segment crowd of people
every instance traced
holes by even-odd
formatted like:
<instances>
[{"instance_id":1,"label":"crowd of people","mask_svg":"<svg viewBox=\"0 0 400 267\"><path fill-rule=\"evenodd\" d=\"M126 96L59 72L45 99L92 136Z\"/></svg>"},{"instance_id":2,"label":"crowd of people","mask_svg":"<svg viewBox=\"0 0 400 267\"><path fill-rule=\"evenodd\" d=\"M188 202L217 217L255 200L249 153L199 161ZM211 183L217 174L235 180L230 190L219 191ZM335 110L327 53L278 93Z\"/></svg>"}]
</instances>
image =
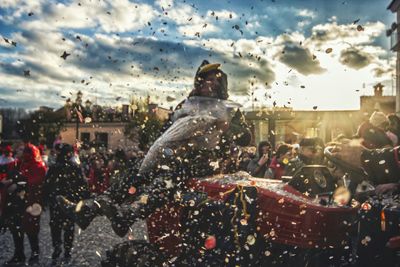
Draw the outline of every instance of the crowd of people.
<instances>
[{"instance_id":1,"label":"crowd of people","mask_svg":"<svg viewBox=\"0 0 400 267\"><path fill-rule=\"evenodd\" d=\"M279 179L283 176L292 176L305 165L316 165L325 163L323 152L325 145L330 145L346 140L358 140L366 149L380 149L397 147L400 143L400 118L394 114L385 115L383 112L375 111L370 118L361 124L353 136L340 135L329 143L325 144L322 139L317 137L311 138L303 138L296 144L279 143L274 149L268 141L261 141L258 145L257 154L251 154L245 153L243 158L244 162L240 164L242 170L248 171L252 176L262 178Z\"/></svg>"},{"instance_id":2,"label":"crowd of people","mask_svg":"<svg viewBox=\"0 0 400 267\"><path fill-rule=\"evenodd\" d=\"M118 183L118 178L128 169L137 167L143 157L143 151L131 152L127 153L121 149L113 151L91 147L84 149L79 149L80 146L63 143L58 140L49 151L43 144L36 146L27 141L13 145L9 144L1 147L0 162L0 226L4 232L6 226L12 234L15 248L14 257L6 264L10 265L25 262L24 245L24 236L27 235L31 249L31 255L28 263L33 264L39 261L39 241L38 236L40 228L40 215L44 208L48 208L50 215L50 229L54 250L52 257L55 260L59 258L64 247L64 259L69 261L74 237L74 223L61 211L56 202L56 195L66 196L73 201L78 201L83 198L88 198L92 195L104 193L112 183Z\"/></svg>"},{"instance_id":3,"label":"crowd of people","mask_svg":"<svg viewBox=\"0 0 400 267\"><path fill-rule=\"evenodd\" d=\"M84 230L95 216L104 215L111 221L113 229L118 235L125 235L129 226L137 219L144 219L157 208L173 199L176 192L184 189L184 181L192 177L199 177L222 173L231 173L239 171L247 171L253 176L262 178L281 179L285 176L292 176L305 165L324 164L324 141L318 137L300 139L297 145L281 143L274 147L267 141L260 142L257 149L250 145L251 136L248 126L239 110L232 111L233 104L228 102L227 83L226 74L219 69L219 64L210 64L205 61L196 73L194 88L187 99L178 106L161 136L146 153L139 151L128 153L121 149L110 152L94 148L82 149L77 145L72 145L57 141L49 152L42 146L36 146L27 141L22 145L3 147L0 163L1 193L1 211L2 226L6 226L12 233L15 249L14 257L6 264L10 265L25 262L24 245L24 235L28 237L32 253L28 261L32 264L38 262L40 253L39 248L38 235L40 228L40 218L43 208L49 208L51 233L54 251L52 256L55 261L61 256L63 247L65 260L70 259L73 242L75 222ZM334 142L340 142L351 139L361 139L364 147L371 149L388 149L398 146L400 138L400 119L394 115L387 116L377 110L366 123L362 123L354 137L339 136ZM145 195L147 199L135 206L129 204ZM385 150L388 154L393 158L393 153ZM368 153L374 159L380 158Z\"/></svg>"}]
</instances>

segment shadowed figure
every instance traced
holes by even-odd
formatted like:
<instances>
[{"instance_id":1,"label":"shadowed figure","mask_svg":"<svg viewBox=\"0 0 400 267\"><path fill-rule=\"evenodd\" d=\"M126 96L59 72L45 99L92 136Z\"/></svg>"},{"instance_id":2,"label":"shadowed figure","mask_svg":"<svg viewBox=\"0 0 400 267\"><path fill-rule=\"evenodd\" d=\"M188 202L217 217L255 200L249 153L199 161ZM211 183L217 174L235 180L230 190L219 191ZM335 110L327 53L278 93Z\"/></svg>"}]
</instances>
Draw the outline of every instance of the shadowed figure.
<instances>
[{"instance_id":1,"label":"shadowed figure","mask_svg":"<svg viewBox=\"0 0 400 267\"><path fill-rule=\"evenodd\" d=\"M61 247L64 245L64 256L66 260L70 259L74 236L74 222L65 215L58 205L56 199L56 195L63 195L73 201L78 201L83 198L89 198L90 196L87 184L79 167L72 160L74 151L72 146L67 144L61 144L60 148L60 152L57 157L56 163L49 168L44 185L44 201L48 204L50 213L50 227L53 247L54 249L52 259L55 260L59 257L62 251ZM62 242L62 232L64 232L63 236L64 240Z\"/></svg>"},{"instance_id":2,"label":"shadowed figure","mask_svg":"<svg viewBox=\"0 0 400 267\"><path fill-rule=\"evenodd\" d=\"M218 163L222 162L230 156L230 147L232 143L242 146L248 145L251 135L237 104L228 100L227 85L227 75L219 69L220 64L210 64L205 60L197 71L193 89L188 98L178 105L166 126L166 130L155 142L149 150L140 167L138 172L132 171L122 179L120 183L114 185L103 194L91 199L86 199L76 203L60 196L58 199L65 211L83 230L88 226L95 216L103 214L111 221L113 229L119 236L124 236L132 224L138 219L145 219L156 209L174 200L174 196L185 191L185 182L191 177L200 177L214 174L220 172Z\"/></svg>"}]
</instances>

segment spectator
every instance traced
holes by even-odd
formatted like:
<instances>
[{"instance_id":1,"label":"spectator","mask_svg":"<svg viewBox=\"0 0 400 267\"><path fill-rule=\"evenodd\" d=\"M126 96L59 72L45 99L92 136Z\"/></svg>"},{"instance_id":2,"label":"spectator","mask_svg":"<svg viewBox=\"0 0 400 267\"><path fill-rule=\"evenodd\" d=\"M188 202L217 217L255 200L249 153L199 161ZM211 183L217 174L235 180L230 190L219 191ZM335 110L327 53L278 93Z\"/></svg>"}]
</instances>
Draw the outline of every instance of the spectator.
<instances>
[{"instance_id":1,"label":"spectator","mask_svg":"<svg viewBox=\"0 0 400 267\"><path fill-rule=\"evenodd\" d=\"M371 116L368 121L361 124L358 129L355 137L362 139L362 145L369 149L373 149L389 147L393 147L393 142L388 136L385 131L386 127L389 125L389 121L386 117L384 113L380 112L374 112Z\"/></svg>"},{"instance_id":2,"label":"spectator","mask_svg":"<svg viewBox=\"0 0 400 267\"><path fill-rule=\"evenodd\" d=\"M255 158L250 161L247 167L247 170L252 176L262 178L267 170L270 163L271 149L271 144L267 141L261 141L258 146L258 157Z\"/></svg>"},{"instance_id":3,"label":"spectator","mask_svg":"<svg viewBox=\"0 0 400 267\"><path fill-rule=\"evenodd\" d=\"M89 173L89 177L88 182L90 191L97 194L103 193L109 186L109 171L105 164L105 160L100 154L96 154L94 158L91 165Z\"/></svg>"},{"instance_id":4,"label":"spectator","mask_svg":"<svg viewBox=\"0 0 400 267\"><path fill-rule=\"evenodd\" d=\"M69 260L71 256L71 250L73 245L74 233L74 222L67 218L60 208L58 206L56 200L56 196L60 194L68 196L69 199L76 201L82 198L87 198L90 196L86 182L82 174L81 169L77 166L73 160L74 151L73 147L67 144L62 144L60 150L56 163L48 171L44 185L44 198L49 207L50 213L50 226L53 248L52 260L56 260L61 255L62 238L61 240L62 231L64 231L64 259Z\"/></svg>"},{"instance_id":5,"label":"spectator","mask_svg":"<svg viewBox=\"0 0 400 267\"><path fill-rule=\"evenodd\" d=\"M110 185L114 183L118 183L119 181L119 177L124 174L128 167L128 160L127 156L123 150L123 149L118 148L120 149L117 149L109 162L108 166L109 172L111 175L110 181Z\"/></svg>"},{"instance_id":6,"label":"spectator","mask_svg":"<svg viewBox=\"0 0 400 267\"><path fill-rule=\"evenodd\" d=\"M324 155L323 154L324 144L322 139L316 137L314 138L305 138L300 141L299 145L298 156L294 158L287 164L286 171L286 175L292 176L304 166L307 165L322 164Z\"/></svg>"},{"instance_id":7,"label":"spectator","mask_svg":"<svg viewBox=\"0 0 400 267\"><path fill-rule=\"evenodd\" d=\"M249 146L247 147L243 147L240 156L239 161L239 167L238 165L239 170L243 171L247 171L247 167L252 159L254 158L255 150L256 152L256 147L253 147ZM254 152L253 150L254 148Z\"/></svg>"},{"instance_id":8,"label":"spectator","mask_svg":"<svg viewBox=\"0 0 400 267\"><path fill-rule=\"evenodd\" d=\"M3 154L1 155L0 162L1 165L4 166L4 173L0 173L0 182L8 180L7 179L7 174L6 172L14 168L16 163L15 159L13 158L12 149L10 145L9 145L3 148ZM6 203L7 191L5 184L2 184L4 185L0 187L0 218L2 218ZM2 227L2 223L0 221L0 227Z\"/></svg>"},{"instance_id":9,"label":"spectator","mask_svg":"<svg viewBox=\"0 0 400 267\"><path fill-rule=\"evenodd\" d=\"M239 169L239 163L241 151L238 146L234 145L231 145L229 151L229 153L226 158L222 163L222 167L221 170L224 174L237 172Z\"/></svg>"},{"instance_id":10,"label":"spectator","mask_svg":"<svg viewBox=\"0 0 400 267\"><path fill-rule=\"evenodd\" d=\"M9 175L13 184L9 186L9 193L7 197L7 206L5 210L6 225L10 230L12 234L14 243L14 256L5 265L25 264L24 243L24 235L27 234L31 249L31 256L29 260L29 264L36 264L39 260L39 240L38 236L40 228L40 220L42 200L42 186L46 171L46 168L41 158L40 153L37 147L28 143L25 147L20 163L12 174ZM5 170L1 168L3 172Z\"/></svg>"},{"instance_id":11,"label":"spectator","mask_svg":"<svg viewBox=\"0 0 400 267\"><path fill-rule=\"evenodd\" d=\"M293 150L291 146L286 144L283 144L278 147L276 154L272 159L271 163L269 167L265 173L264 178L275 179L281 179L282 175L284 175L285 169L285 167L293 157Z\"/></svg>"},{"instance_id":12,"label":"spectator","mask_svg":"<svg viewBox=\"0 0 400 267\"><path fill-rule=\"evenodd\" d=\"M2 149L2 153L0 157L0 164L7 164L15 161L15 159L13 157L12 148L9 144Z\"/></svg>"},{"instance_id":13,"label":"spectator","mask_svg":"<svg viewBox=\"0 0 400 267\"><path fill-rule=\"evenodd\" d=\"M393 146L395 146L399 145L400 135L400 119L397 115L393 114L390 114L387 116L389 123L387 130L387 134L392 141L393 142Z\"/></svg>"}]
</instances>

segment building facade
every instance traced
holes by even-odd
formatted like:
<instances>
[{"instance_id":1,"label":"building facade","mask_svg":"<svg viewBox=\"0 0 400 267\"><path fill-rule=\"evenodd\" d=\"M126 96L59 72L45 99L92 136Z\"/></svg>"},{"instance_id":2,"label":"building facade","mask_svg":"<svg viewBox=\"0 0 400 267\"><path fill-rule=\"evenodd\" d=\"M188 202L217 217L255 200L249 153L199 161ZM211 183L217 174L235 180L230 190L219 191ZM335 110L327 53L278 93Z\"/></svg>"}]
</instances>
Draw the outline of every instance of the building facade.
<instances>
[{"instance_id":1,"label":"building facade","mask_svg":"<svg viewBox=\"0 0 400 267\"><path fill-rule=\"evenodd\" d=\"M268 140L274 146L282 142L287 143L298 143L302 137L320 137L325 142L331 141L340 135L344 135L350 137L356 132L358 126L366 118L361 111L357 110L329 111L296 111L289 109L281 109L277 110L271 109L266 110L247 112L245 115L247 120L251 122L254 128L253 133L253 143L256 144L263 140Z\"/></svg>"},{"instance_id":2,"label":"building facade","mask_svg":"<svg viewBox=\"0 0 400 267\"><path fill-rule=\"evenodd\" d=\"M79 140L84 144L90 145L94 145L98 147L102 147L113 150L119 148L138 150L138 142L135 142L129 139L124 135L125 129L127 122L96 122L94 123L87 123L79 124L78 132ZM74 144L76 140L76 123L66 123L60 133L61 138L65 143Z\"/></svg>"},{"instance_id":3,"label":"building facade","mask_svg":"<svg viewBox=\"0 0 400 267\"><path fill-rule=\"evenodd\" d=\"M67 121L63 126L63 128L60 133L60 137L64 142L72 144L76 142L77 139L84 144L96 147L102 147L108 149L114 150L118 148L122 148L132 150L139 150L139 137L136 137L137 128L134 133L130 133L130 138L125 134L126 128L133 118L134 114L129 114L127 110L124 111L124 106L121 114L109 116L102 116L103 120L99 120L94 114L91 114L91 120L82 122L78 122L73 116L67 117ZM155 104L148 104L148 108L146 116L154 118L162 122L168 119L171 112L171 110L162 108Z\"/></svg>"}]
</instances>

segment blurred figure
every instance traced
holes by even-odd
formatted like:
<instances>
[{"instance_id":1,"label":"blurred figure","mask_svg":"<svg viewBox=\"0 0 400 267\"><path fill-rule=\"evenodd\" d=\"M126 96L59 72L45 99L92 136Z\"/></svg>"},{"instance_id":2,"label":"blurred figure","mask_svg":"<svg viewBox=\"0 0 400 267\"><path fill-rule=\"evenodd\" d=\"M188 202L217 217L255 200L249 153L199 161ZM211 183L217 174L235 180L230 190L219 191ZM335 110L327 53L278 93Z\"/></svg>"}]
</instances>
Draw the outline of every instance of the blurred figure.
<instances>
[{"instance_id":1,"label":"blurred figure","mask_svg":"<svg viewBox=\"0 0 400 267\"><path fill-rule=\"evenodd\" d=\"M232 173L239 171L239 167L241 151L239 147L235 145L231 145L229 150L229 154L227 156L226 154L226 159L222 161L222 165L221 172L225 174Z\"/></svg>"},{"instance_id":2,"label":"blurred figure","mask_svg":"<svg viewBox=\"0 0 400 267\"><path fill-rule=\"evenodd\" d=\"M387 134L392 141L393 142L393 146L397 146L399 145L400 137L400 119L397 115L393 114L390 114L387 116L389 123L387 130Z\"/></svg>"},{"instance_id":3,"label":"blurred figure","mask_svg":"<svg viewBox=\"0 0 400 267\"><path fill-rule=\"evenodd\" d=\"M362 145L370 149L375 149L379 148L392 147L393 143L391 139L386 135L385 128L389 125L389 121L386 117L382 112L374 112L370 117L369 121L362 123L359 127L357 131L356 138L362 138Z\"/></svg>"},{"instance_id":4,"label":"blurred figure","mask_svg":"<svg viewBox=\"0 0 400 267\"><path fill-rule=\"evenodd\" d=\"M109 186L109 171L106 165L105 166L105 161L103 157L99 154L96 154L93 159L90 167L88 181L90 191L97 194L104 193L102 192L106 191Z\"/></svg>"},{"instance_id":5,"label":"blurred figure","mask_svg":"<svg viewBox=\"0 0 400 267\"><path fill-rule=\"evenodd\" d=\"M48 167L48 155L46 153L46 149L47 151L46 145L41 143L38 147L38 148L40 152L41 158L42 156L42 161L44 162L47 167Z\"/></svg>"},{"instance_id":6,"label":"blurred figure","mask_svg":"<svg viewBox=\"0 0 400 267\"><path fill-rule=\"evenodd\" d=\"M298 153L297 157L289 161L286 168L286 175L292 176L304 166L307 165L318 165L323 164L324 157L323 152L324 148L324 144L321 138L316 137L314 138L304 138L300 141Z\"/></svg>"},{"instance_id":7,"label":"blurred figure","mask_svg":"<svg viewBox=\"0 0 400 267\"><path fill-rule=\"evenodd\" d=\"M278 148L275 155L272 159L271 163L269 167L265 173L264 178L275 179L280 179L284 175L286 166L293 157L293 149L290 145L286 144L281 144Z\"/></svg>"},{"instance_id":8,"label":"blurred figure","mask_svg":"<svg viewBox=\"0 0 400 267\"><path fill-rule=\"evenodd\" d=\"M255 158L250 161L247 167L247 170L252 176L261 178L265 176L264 175L271 161L270 159L271 153L271 144L267 141L261 141L258 146L258 157Z\"/></svg>"},{"instance_id":9,"label":"blurred figure","mask_svg":"<svg viewBox=\"0 0 400 267\"><path fill-rule=\"evenodd\" d=\"M249 147L243 147L242 150L241 155L240 153L239 165L238 167L240 171L247 171L247 167L252 159L254 158L256 150L256 147L252 146L247 146Z\"/></svg>"},{"instance_id":10,"label":"blurred figure","mask_svg":"<svg viewBox=\"0 0 400 267\"><path fill-rule=\"evenodd\" d=\"M2 149L2 152L0 158L0 164L7 164L15 161L14 156L13 158L12 148L9 144Z\"/></svg>"},{"instance_id":11,"label":"blurred figure","mask_svg":"<svg viewBox=\"0 0 400 267\"><path fill-rule=\"evenodd\" d=\"M79 157L79 152L81 148L81 144L78 140L73 146L73 152L72 156L71 161L78 166L82 165L81 164L80 155Z\"/></svg>"},{"instance_id":12,"label":"blurred figure","mask_svg":"<svg viewBox=\"0 0 400 267\"><path fill-rule=\"evenodd\" d=\"M42 188L46 170L45 164L43 162L38 147L28 143L24 148L22 157L19 162L13 173L8 174L12 184L8 186L7 205L5 211L6 225L10 230L12 234L14 243L14 256L6 264L6 266L25 263L24 244L24 235L27 234L31 249L31 256L29 260L29 264L33 264L39 262L39 243L40 217L42 210ZM0 170L4 173L4 167Z\"/></svg>"},{"instance_id":13,"label":"blurred figure","mask_svg":"<svg viewBox=\"0 0 400 267\"><path fill-rule=\"evenodd\" d=\"M115 151L115 152L112 158L109 162L108 167L111 178L110 179L110 185L114 184L119 182L119 178L125 173L128 167L128 159L123 149L119 148Z\"/></svg>"},{"instance_id":14,"label":"blurred figure","mask_svg":"<svg viewBox=\"0 0 400 267\"><path fill-rule=\"evenodd\" d=\"M251 140L251 134L242 114L235 103L228 100L227 83L227 75L219 68L221 64L211 64L207 61L203 61L196 74L195 81L195 87L188 97L175 109L171 119L170 127L163 134L152 146L144 159L136 176L131 175L127 176L118 188L111 187L107 192L93 199L79 201L81 209L77 212L76 205L60 196L59 203L64 206L64 210L83 228L87 227L96 215L105 214L111 222L114 232L121 236L126 235L130 226L138 219L145 219L157 209L176 200L176 193L186 190L186 181L192 177L204 177L215 174L212 165L217 166L230 152L230 144L234 143L240 146L247 146ZM145 198L145 201L137 201L132 205L132 197L138 200ZM132 189L136 193L137 188L139 193L130 194ZM100 201L100 206L93 203ZM123 203L124 200L130 200Z\"/></svg>"},{"instance_id":15,"label":"blurred figure","mask_svg":"<svg viewBox=\"0 0 400 267\"><path fill-rule=\"evenodd\" d=\"M58 206L56 200L56 196L60 194L67 196L71 201L77 201L82 198L88 198L90 195L87 184L78 165L73 161L74 151L73 146L66 144L60 144L60 150L55 165L51 166L47 173L44 185L44 201L48 204L50 212L50 226L53 249L52 259L54 260L58 259L62 251L61 246L64 245L64 257L66 260L70 260L74 236L74 222L67 218L60 208ZM64 243L61 237L64 230Z\"/></svg>"},{"instance_id":16,"label":"blurred figure","mask_svg":"<svg viewBox=\"0 0 400 267\"><path fill-rule=\"evenodd\" d=\"M12 149L10 145L6 145L2 150L2 154L0 158L0 165L4 166L4 173L0 173L0 182L4 181L5 183L0 186L0 228L4 227L3 222L3 214L5 207L6 203L7 191L6 183L7 177L7 172L14 168L15 168L16 161L13 156L12 151Z\"/></svg>"}]
</instances>

